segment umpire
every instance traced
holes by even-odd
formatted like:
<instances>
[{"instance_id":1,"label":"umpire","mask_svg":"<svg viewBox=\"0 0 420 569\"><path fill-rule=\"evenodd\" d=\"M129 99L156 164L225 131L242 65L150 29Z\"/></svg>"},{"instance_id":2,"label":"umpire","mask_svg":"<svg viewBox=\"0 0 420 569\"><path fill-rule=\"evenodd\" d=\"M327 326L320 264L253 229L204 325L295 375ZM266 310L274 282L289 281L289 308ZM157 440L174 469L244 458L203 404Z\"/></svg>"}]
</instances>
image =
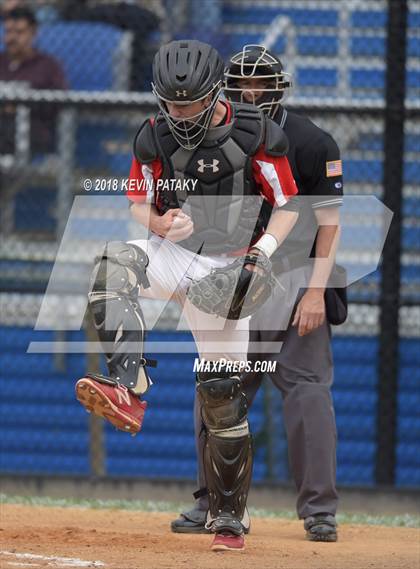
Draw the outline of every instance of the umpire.
<instances>
[{"instance_id":1,"label":"umpire","mask_svg":"<svg viewBox=\"0 0 420 569\"><path fill-rule=\"evenodd\" d=\"M274 299L251 320L249 360L260 359L262 354L254 353L253 347L264 342L283 342L281 350L266 350L262 358L277 361L275 372L270 374L273 383L281 392L284 403L283 412L288 443L290 468L297 490L297 511L299 518L303 520L308 540L333 542L337 540L337 526L335 518L338 500L336 488L336 425L330 388L333 380L333 368L330 323L339 324L345 320L347 309L345 292L327 287L330 274L337 272L334 261L339 234L339 208L343 199L342 169L339 150L332 136L318 127L308 119L286 110L281 103L291 83L278 58L263 46L249 45L230 59L225 78L225 95L230 101L256 104L283 128L289 140L288 158L303 202L298 221L287 239L272 259L280 274L289 269L283 282L287 288L290 310L284 310L285 298ZM206 436L199 406L196 400L195 419L196 439L199 462L198 476L200 488L194 495L197 501L194 509L182 513L171 525L172 531L186 533L206 533L205 522L208 503L202 460L202 450ZM250 405L262 383L263 374L252 371L243 375L244 390ZM315 257L312 264L294 270L293 258ZM271 327L273 315L277 316Z\"/></svg>"}]
</instances>

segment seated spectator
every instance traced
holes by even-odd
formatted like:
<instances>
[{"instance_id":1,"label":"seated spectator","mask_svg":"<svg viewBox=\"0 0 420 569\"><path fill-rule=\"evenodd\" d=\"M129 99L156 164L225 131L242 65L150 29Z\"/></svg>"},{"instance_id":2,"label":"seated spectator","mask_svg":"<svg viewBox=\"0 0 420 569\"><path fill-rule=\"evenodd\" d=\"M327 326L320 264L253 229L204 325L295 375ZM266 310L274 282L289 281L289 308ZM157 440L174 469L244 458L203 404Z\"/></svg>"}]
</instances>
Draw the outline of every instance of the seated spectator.
<instances>
[{"instance_id":1,"label":"seated spectator","mask_svg":"<svg viewBox=\"0 0 420 569\"><path fill-rule=\"evenodd\" d=\"M0 81L13 82L21 82L34 89L66 89L67 85L61 64L53 57L37 50L34 46L37 33L37 24L34 14L29 8L18 7L5 12L3 16L4 26L4 39L5 51L0 53ZM31 117L31 147L32 153L43 153L53 151L55 146L55 126L56 112L47 104L41 104L35 108L32 108ZM14 105L8 105L0 114L0 129L2 133L0 145L0 153L14 154L15 110Z\"/></svg>"},{"instance_id":2,"label":"seated spectator","mask_svg":"<svg viewBox=\"0 0 420 569\"><path fill-rule=\"evenodd\" d=\"M3 18L5 14L12 10L17 8L24 7L24 2L21 0L3 0L0 7L0 12Z\"/></svg>"},{"instance_id":3,"label":"seated spectator","mask_svg":"<svg viewBox=\"0 0 420 569\"><path fill-rule=\"evenodd\" d=\"M59 13L58 8L59 0L32 0L31 2L23 0L3 0L2 4L0 7L0 15L4 18L5 15L12 10L18 8L26 7L30 6L35 13L36 19L39 24L54 23L59 17Z\"/></svg>"}]
</instances>

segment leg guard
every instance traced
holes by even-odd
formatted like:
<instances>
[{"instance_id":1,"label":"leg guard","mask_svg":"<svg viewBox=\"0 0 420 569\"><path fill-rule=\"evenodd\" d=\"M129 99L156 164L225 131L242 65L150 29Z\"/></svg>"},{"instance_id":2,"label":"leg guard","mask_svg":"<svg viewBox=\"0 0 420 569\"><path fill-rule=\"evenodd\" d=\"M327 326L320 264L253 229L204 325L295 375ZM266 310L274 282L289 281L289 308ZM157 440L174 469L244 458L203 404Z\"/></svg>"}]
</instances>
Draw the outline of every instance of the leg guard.
<instances>
[{"instance_id":1,"label":"leg guard","mask_svg":"<svg viewBox=\"0 0 420 569\"><path fill-rule=\"evenodd\" d=\"M241 386L240 378L224 372L211 373L199 373L197 380L197 390L202 406L203 421L207 429L207 439L204 451L204 467L209 496L209 506L212 523L212 530L216 532L228 531L240 535L244 532L240 521L244 515L252 473L252 442L247 419L247 402Z\"/></svg>"},{"instance_id":2,"label":"leg guard","mask_svg":"<svg viewBox=\"0 0 420 569\"><path fill-rule=\"evenodd\" d=\"M141 395L152 384L145 367L149 362L143 357L143 347L145 335L145 327L143 315L138 304L138 296L140 285L146 288L150 285L146 275L146 268L148 264L148 257L142 249L134 245L121 242L110 242L106 246L102 256L95 259L96 263L91 290L89 294L89 304L99 338L103 346L109 372L109 377L93 375L96 380L108 383L119 383L130 389L134 394Z\"/></svg>"}]
</instances>

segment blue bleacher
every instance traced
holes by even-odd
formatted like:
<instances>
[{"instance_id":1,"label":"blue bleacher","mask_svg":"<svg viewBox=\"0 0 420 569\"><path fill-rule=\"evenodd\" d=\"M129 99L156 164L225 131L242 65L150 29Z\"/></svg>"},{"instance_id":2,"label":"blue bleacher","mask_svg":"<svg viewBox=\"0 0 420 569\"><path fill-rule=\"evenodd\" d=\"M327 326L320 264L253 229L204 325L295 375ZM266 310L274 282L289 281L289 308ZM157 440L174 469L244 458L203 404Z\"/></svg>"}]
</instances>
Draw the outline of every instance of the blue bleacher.
<instances>
[{"instance_id":1,"label":"blue bleacher","mask_svg":"<svg viewBox=\"0 0 420 569\"><path fill-rule=\"evenodd\" d=\"M269 25L278 16L286 16L291 19L296 26L311 26L334 27L338 26L338 12L333 10L311 9L284 9L274 6L253 6L237 4L232 5L226 4L223 7L223 20L225 24L236 25L242 25L246 24L253 25Z\"/></svg>"},{"instance_id":2,"label":"blue bleacher","mask_svg":"<svg viewBox=\"0 0 420 569\"><path fill-rule=\"evenodd\" d=\"M182 461L195 459L195 454L194 435L192 430L184 434L172 434L170 430L165 433L157 434L151 434L147 432L145 424L145 429L139 437L127 437L124 433L108 430L106 436L106 447L107 455L111 458L128 458L139 456L144 456L151 459L164 458Z\"/></svg>"},{"instance_id":3,"label":"blue bleacher","mask_svg":"<svg viewBox=\"0 0 420 569\"><path fill-rule=\"evenodd\" d=\"M370 466L374 465L376 446L373 442L363 441L365 442L349 441L340 441L337 450L337 463L342 465L355 463L358 466Z\"/></svg>"},{"instance_id":4,"label":"blue bleacher","mask_svg":"<svg viewBox=\"0 0 420 569\"><path fill-rule=\"evenodd\" d=\"M407 38L407 53L408 57L415 57L419 58L420 56L420 37L418 36L411 36Z\"/></svg>"},{"instance_id":5,"label":"blue bleacher","mask_svg":"<svg viewBox=\"0 0 420 569\"><path fill-rule=\"evenodd\" d=\"M48 404L44 401L32 398L31 402L11 402L5 401L0 403L0 425L2 430L15 429L20 417L24 417L26 426L33 429L34 431L48 428L55 429L79 429L84 432L88 427L88 415L81 405L76 405L74 397L73 387L74 379L68 381L71 385L67 390L69 398L72 397L71 404L54 403L48 400ZM3 377L0 381L4 383Z\"/></svg>"},{"instance_id":6,"label":"blue bleacher","mask_svg":"<svg viewBox=\"0 0 420 569\"><path fill-rule=\"evenodd\" d=\"M78 123L76 137L77 141L76 148L76 162L80 168L94 168L108 171L115 172L115 167L121 171L121 163L115 163L114 152L110 150L111 144L120 143L127 143L131 134L127 133L127 128L116 124L104 124L99 120L92 122L83 121ZM130 169L132 153L123 156L124 169L123 173L126 178Z\"/></svg>"},{"instance_id":7,"label":"blue bleacher","mask_svg":"<svg viewBox=\"0 0 420 569\"><path fill-rule=\"evenodd\" d=\"M403 265L401 273L401 277L404 283L416 284L420 284L420 264L416 265L409 265L407 266ZM417 240L417 247L413 248L418 251L420 244Z\"/></svg>"},{"instance_id":8,"label":"blue bleacher","mask_svg":"<svg viewBox=\"0 0 420 569\"><path fill-rule=\"evenodd\" d=\"M384 28L387 23L387 14L385 10L355 10L351 16L351 23L352 27L361 28Z\"/></svg>"},{"instance_id":9,"label":"blue bleacher","mask_svg":"<svg viewBox=\"0 0 420 569\"><path fill-rule=\"evenodd\" d=\"M367 248L371 250L373 246L381 247L383 239L383 228L378 224L377 228L373 225L370 227L366 227L366 225L354 223L351 226L347 225L343 226L340 238L340 245L345 249L347 247L352 250L362 250ZM355 235L357 236L357 240L355 239Z\"/></svg>"},{"instance_id":10,"label":"blue bleacher","mask_svg":"<svg viewBox=\"0 0 420 569\"><path fill-rule=\"evenodd\" d=\"M397 461L396 482L398 486L414 486L420 484L420 357L417 340L405 340L401 343L400 354L402 365L399 376L398 417L396 456Z\"/></svg>"},{"instance_id":11,"label":"blue bleacher","mask_svg":"<svg viewBox=\"0 0 420 569\"><path fill-rule=\"evenodd\" d=\"M69 377L74 374L75 376L82 375L85 369L83 360L77 367L75 366L64 374L42 372L37 374L32 372L29 377L9 374L7 378L2 381L0 388L1 397L10 404L22 404L21 392L16 390L16 385L25 392L30 392L34 391L36 394L36 401L42 403L63 403L61 404L73 403L74 399L74 391L69 389ZM5 365L7 365L6 357L4 359ZM31 404L30 400L26 405Z\"/></svg>"},{"instance_id":12,"label":"blue bleacher","mask_svg":"<svg viewBox=\"0 0 420 569\"><path fill-rule=\"evenodd\" d=\"M354 36L351 39L350 46L351 54L354 56L385 56L385 38L382 36L377 36L371 37L364 35Z\"/></svg>"},{"instance_id":13,"label":"blue bleacher","mask_svg":"<svg viewBox=\"0 0 420 569\"><path fill-rule=\"evenodd\" d=\"M420 177L420 161L410 161L406 160L404 163L404 182L407 184L418 184Z\"/></svg>"},{"instance_id":14,"label":"blue bleacher","mask_svg":"<svg viewBox=\"0 0 420 569\"><path fill-rule=\"evenodd\" d=\"M298 67L296 74L296 80L299 87L334 87L337 85L338 73L337 69L332 68L312 67Z\"/></svg>"},{"instance_id":15,"label":"blue bleacher","mask_svg":"<svg viewBox=\"0 0 420 569\"><path fill-rule=\"evenodd\" d=\"M409 488L414 488L418 489L420 485L420 467L406 467L398 465L396 469L396 486L400 487Z\"/></svg>"},{"instance_id":16,"label":"blue bleacher","mask_svg":"<svg viewBox=\"0 0 420 569\"><path fill-rule=\"evenodd\" d=\"M403 200L403 215L405 218L410 217L420 217L420 198L412 197L408 197Z\"/></svg>"},{"instance_id":17,"label":"blue bleacher","mask_svg":"<svg viewBox=\"0 0 420 569\"><path fill-rule=\"evenodd\" d=\"M385 85L385 72L383 69L371 68L354 68L350 70L350 84L352 88L359 89L384 89ZM420 71L407 69L406 74L406 78L407 88L418 89L420 88Z\"/></svg>"},{"instance_id":18,"label":"blue bleacher","mask_svg":"<svg viewBox=\"0 0 420 569\"><path fill-rule=\"evenodd\" d=\"M356 442L374 441L376 433L375 415L363 415L343 414L345 413L337 415L336 419L339 444L341 447L341 443L346 440Z\"/></svg>"},{"instance_id":19,"label":"blue bleacher","mask_svg":"<svg viewBox=\"0 0 420 569\"><path fill-rule=\"evenodd\" d=\"M400 344L400 358L401 366L399 374L398 416L397 433L396 458L397 463L396 472L396 485L400 487L412 487L420 485L420 352L418 339L403 339Z\"/></svg>"},{"instance_id":20,"label":"blue bleacher","mask_svg":"<svg viewBox=\"0 0 420 569\"><path fill-rule=\"evenodd\" d=\"M108 164L109 170L113 176L119 176L127 178L130 170L131 164L133 158L132 153L113 152L112 154L108 154ZM130 136L126 135L126 139Z\"/></svg>"},{"instance_id":21,"label":"blue bleacher","mask_svg":"<svg viewBox=\"0 0 420 569\"><path fill-rule=\"evenodd\" d=\"M0 471L4 473L17 474L30 474L35 475L39 474L52 475L56 474L67 475L88 475L90 471L89 460L87 456L71 455L66 455L60 454L56 456L51 454L31 453L15 453L9 452L0 454Z\"/></svg>"},{"instance_id":22,"label":"blue bleacher","mask_svg":"<svg viewBox=\"0 0 420 569\"><path fill-rule=\"evenodd\" d=\"M360 182L381 184L383 177L383 163L379 160L350 159L346 159L343 166L346 182L349 183Z\"/></svg>"},{"instance_id":23,"label":"blue bleacher","mask_svg":"<svg viewBox=\"0 0 420 569\"><path fill-rule=\"evenodd\" d=\"M398 435L399 439L404 441L407 443L417 443L420 439L420 417L410 416L412 417L406 417L400 412L400 417L398 425Z\"/></svg>"},{"instance_id":24,"label":"blue bleacher","mask_svg":"<svg viewBox=\"0 0 420 569\"><path fill-rule=\"evenodd\" d=\"M338 439L338 462L337 477L338 483L349 485L369 485L374 483L376 436L377 369L378 345L376 338L362 337L334 337L333 342L333 348L335 368L334 372L333 397L336 416Z\"/></svg>"},{"instance_id":25,"label":"blue bleacher","mask_svg":"<svg viewBox=\"0 0 420 569\"><path fill-rule=\"evenodd\" d=\"M416 417L420 409L420 391L418 387L416 391L404 392L405 391L400 392L398 399L398 404L401 411L405 416L409 416Z\"/></svg>"},{"instance_id":26,"label":"blue bleacher","mask_svg":"<svg viewBox=\"0 0 420 569\"><path fill-rule=\"evenodd\" d=\"M7 351L9 352L26 350L30 342L35 340L45 342L54 340L54 332L45 330L41 331L35 331L31 328L24 328L16 326L11 326L9 327L0 327L0 344L2 351Z\"/></svg>"},{"instance_id":27,"label":"blue bleacher","mask_svg":"<svg viewBox=\"0 0 420 569\"><path fill-rule=\"evenodd\" d=\"M397 445L397 460L400 467L415 467L420 468L420 446L416 440L417 444L403 443Z\"/></svg>"},{"instance_id":28,"label":"blue bleacher","mask_svg":"<svg viewBox=\"0 0 420 569\"><path fill-rule=\"evenodd\" d=\"M141 477L151 479L176 479L183 480L196 478L196 459L181 461L163 458L159 459L150 459L142 456L135 458L121 458L115 457L107 459L106 464L107 471L110 476ZM260 463L256 462L253 469L253 480L257 481L261 480L265 477L266 469L265 465Z\"/></svg>"},{"instance_id":29,"label":"blue bleacher","mask_svg":"<svg viewBox=\"0 0 420 569\"><path fill-rule=\"evenodd\" d=\"M351 37L351 54L354 56L371 56L386 57L386 39L383 35L377 36L356 35ZM420 37L407 37L407 53L408 57L420 57Z\"/></svg>"},{"instance_id":30,"label":"blue bleacher","mask_svg":"<svg viewBox=\"0 0 420 569\"><path fill-rule=\"evenodd\" d=\"M353 150L366 151L374 151L378 152L383 150L384 142L382 134L370 133L363 133L354 143L351 149Z\"/></svg>"},{"instance_id":31,"label":"blue bleacher","mask_svg":"<svg viewBox=\"0 0 420 569\"><path fill-rule=\"evenodd\" d=\"M385 10L356 10L352 13L351 20L351 26L358 28L385 28L387 23L387 14ZM420 27L420 11L409 10L408 15L408 27L414 29Z\"/></svg>"},{"instance_id":32,"label":"blue bleacher","mask_svg":"<svg viewBox=\"0 0 420 569\"><path fill-rule=\"evenodd\" d=\"M368 68L354 68L350 70L350 84L352 88L361 89L384 89L384 72L382 69Z\"/></svg>"},{"instance_id":33,"label":"blue bleacher","mask_svg":"<svg viewBox=\"0 0 420 569\"><path fill-rule=\"evenodd\" d=\"M405 137L405 151L408 152L420 152L420 135L418 134L413 134L407 133Z\"/></svg>"},{"instance_id":34,"label":"blue bleacher","mask_svg":"<svg viewBox=\"0 0 420 569\"><path fill-rule=\"evenodd\" d=\"M56 226L55 211L57 206L56 201L57 193L55 188L30 187L18 192L15 200L14 217L14 226L17 230L50 232L54 231Z\"/></svg>"},{"instance_id":35,"label":"blue bleacher","mask_svg":"<svg viewBox=\"0 0 420 569\"><path fill-rule=\"evenodd\" d=\"M375 484L375 468L373 464L367 465L362 465L342 464L338 463L337 468L337 484L361 486L370 486Z\"/></svg>"},{"instance_id":36,"label":"blue bleacher","mask_svg":"<svg viewBox=\"0 0 420 569\"><path fill-rule=\"evenodd\" d=\"M337 414L342 413L356 413L373 414L376 412L377 396L376 392L371 391L363 392L356 392L351 389L346 390L333 390L334 406Z\"/></svg>"},{"instance_id":37,"label":"blue bleacher","mask_svg":"<svg viewBox=\"0 0 420 569\"><path fill-rule=\"evenodd\" d=\"M297 50L299 55L308 55L331 56L336 56L338 53L338 37L336 36L308 35L306 34L297 36Z\"/></svg>"},{"instance_id":38,"label":"blue bleacher","mask_svg":"<svg viewBox=\"0 0 420 569\"><path fill-rule=\"evenodd\" d=\"M79 90L101 90L112 89L114 85L114 55L123 38L124 32L114 26L103 23L79 22L75 23L59 23L41 26L38 36L37 45L41 50L51 54L62 62L70 87Z\"/></svg>"},{"instance_id":39,"label":"blue bleacher","mask_svg":"<svg viewBox=\"0 0 420 569\"><path fill-rule=\"evenodd\" d=\"M81 431L51 429L47 430L43 429L34 432L34 429L28 430L26 425L24 429L9 429L3 432L0 443L0 453L15 453L19 452L38 453L50 453L53 455L58 453L79 455L88 452L89 442L89 434L87 430Z\"/></svg>"},{"instance_id":40,"label":"blue bleacher","mask_svg":"<svg viewBox=\"0 0 420 569\"><path fill-rule=\"evenodd\" d=\"M35 353L31 354L21 353L19 358L13 353L2 353L2 363L3 369L7 369L7 377L24 375L32 377L50 377L57 373L55 366L53 357L49 354L45 354ZM73 371L82 373L84 370L84 358L76 355L66 355L65 358L74 363Z\"/></svg>"},{"instance_id":41,"label":"blue bleacher","mask_svg":"<svg viewBox=\"0 0 420 569\"><path fill-rule=\"evenodd\" d=\"M376 337L342 337L338 336L333 338L333 345L334 361L336 365L342 362L347 364L352 363L373 365L371 364L376 361L378 354L378 341Z\"/></svg>"},{"instance_id":42,"label":"blue bleacher","mask_svg":"<svg viewBox=\"0 0 420 569\"><path fill-rule=\"evenodd\" d=\"M261 33L233 33L228 35L225 40L228 46L228 50L229 56L237 52L242 51L244 45L249 44L259 44L261 40Z\"/></svg>"},{"instance_id":43,"label":"blue bleacher","mask_svg":"<svg viewBox=\"0 0 420 569\"><path fill-rule=\"evenodd\" d=\"M53 356L46 354L24 354L24 350L30 340L51 341L54 337L51 332L38 332L16 327L10 329L0 328L3 364L0 382L1 471L10 473L89 474L88 415L74 398L74 379L83 373L85 365L84 355L66 355L67 369L62 374L54 368ZM156 370L156 383L147 394L148 407L142 436L134 438L114 430L104 422L107 456L107 471L109 475L194 479L196 467L193 430L194 375L192 371L193 356L162 354L160 367ZM338 481L343 484L374 484L377 383L377 338L363 337L336 337L333 341L335 376L333 390L338 432ZM396 482L401 486L418 484L418 432L420 428L420 375L418 341L405 339L401 343L401 361ZM283 479L288 475L287 460L287 447L280 415L275 415L274 420L276 426L275 451L276 455L275 474ZM250 421L255 434L261 433L264 426L264 396L261 390L250 414ZM263 480L266 473L266 448L258 446L253 480ZM189 333L160 333L151 333L150 341L190 340ZM80 340L82 332L71 332L69 337ZM31 394L22 400L21 393Z\"/></svg>"},{"instance_id":44,"label":"blue bleacher","mask_svg":"<svg viewBox=\"0 0 420 569\"><path fill-rule=\"evenodd\" d=\"M408 24L409 28L417 29L417 31L420 27L420 10L416 10L416 11L413 9L408 11Z\"/></svg>"},{"instance_id":45,"label":"blue bleacher","mask_svg":"<svg viewBox=\"0 0 420 569\"><path fill-rule=\"evenodd\" d=\"M404 364L404 352L405 354L404 345L408 340L404 340L400 345L400 358L402 365L399 374L399 388L401 393L415 393L420 390L420 368L413 357L409 356ZM413 346L417 352L419 348L417 341L417 346Z\"/></svg>"},{"instance_id":46,"label":"blue bleacher","mask_svg":"<svg viewBox=\"0 0 420 569\"><path fill-rule=\"evenodd\" d=\"M334 386L335 390L343 390L357 388L362 391L375 391L377 384L376 370L375 363L362 364L357 360L353 362L350 360L344 363L335 360L335 377ZM335 340L334 342L334 354L336 354ZM346 343L351 348L351 340Z\"/></svg>"},{"instance_id":47,"label":"blue bleacher","mask_svg":"<svg viewBox=\"0 0 420 569\"><path fill-rule=\"evenodd\" d=\"M297 29L296 48L298 56L329 57L337 57L339 50L339 37L338 32L339 12L333 9L286 8L267 5L256 5L225 2L223 9L223 20L229 31L227 38L234 36L234 42L238 49L245 43L258 43L262 41L265 33L263 27L271 24L276 17L281 15L289 18ZM387 17L386 10L356 10L351 13L350 23L356 32L350 38L350 54L357 57L384 57L386 49L384 35ZM303 96L308 88L329 88L338 86L338 69L302 65L295 71L295 81ZM350 70L350 88L359 92L358 96L383 96L384 86L384 71L380 68L356 68ZM409 57L420 57L420 38L412 34L408 36L407 53ZM420 84L420 73L414 68L407 70L407 88L417 90ZM416 29L420 13L411 11L409 15L409 29ZM281 46L271 45L272 49L280 55L284 53L285 45L282 41ZM301 27L311 26L311 33L303 33ZM258 33L253 26L262 26L259 38ZM312 28L319 28L319 33L313 33ZM378 35L371 36L373 28ZM408 97L416 96L413 94L409 92ZM331 30L335 30L335 35L331 35ZM252 32L246 31L247 25Z\"/></svg>"},{"instance_id":48,"label":"blue bleacher","mask_svg":"<svg viewBox=\"0 0 420 569\"><path fill-rule=\"evenodd\" d=\"M409 249L420 250L420 227L403 227L403 248L407 250Z\"/></svg>"},{"instance_id":49,"label":"blue bleacher","mask_svg":"<svg viewBox=\"0 0 420 569\"><path fill-rule=\"evenodd\" d=\"M401 367L400 380L403 385L409 384L417 384L418 388L420 388L420 378L419 374L420 362L420 355L419 342L418 338L403 338L400 343L400 349L399 354Z\"/></svg>"}]
</instances>

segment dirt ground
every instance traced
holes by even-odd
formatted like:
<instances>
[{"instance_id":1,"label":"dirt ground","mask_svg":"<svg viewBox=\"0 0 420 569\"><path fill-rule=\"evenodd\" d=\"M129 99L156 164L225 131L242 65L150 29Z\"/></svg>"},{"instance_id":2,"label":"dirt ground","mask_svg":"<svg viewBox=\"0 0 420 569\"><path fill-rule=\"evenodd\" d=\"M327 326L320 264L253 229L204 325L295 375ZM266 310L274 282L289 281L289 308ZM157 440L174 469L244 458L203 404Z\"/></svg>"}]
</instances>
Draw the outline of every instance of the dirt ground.
<instances>
[{"instance_id":1,"label":"dirt ground","mask_svg":"<svg viewBox=\"0 0 420 569\"><path fill-rule=\"evenodd\" d=\"M17 505L2 505L0 519L0 568L7 569L22 567L102 567L110 569L362 569L418 569L420 565L420 537L417 529L370 526L342 525L339 529L339 541L335 543L313 543L305 541L301 522L276 519L253 519L251 534L246 538L246 551L239 553L216 553L209 551L211 536L205 535L192 536L172 534L168 526L174 515L114 510L98 510L74 508L37 507Z\"/></svg>"}]
</instances>

